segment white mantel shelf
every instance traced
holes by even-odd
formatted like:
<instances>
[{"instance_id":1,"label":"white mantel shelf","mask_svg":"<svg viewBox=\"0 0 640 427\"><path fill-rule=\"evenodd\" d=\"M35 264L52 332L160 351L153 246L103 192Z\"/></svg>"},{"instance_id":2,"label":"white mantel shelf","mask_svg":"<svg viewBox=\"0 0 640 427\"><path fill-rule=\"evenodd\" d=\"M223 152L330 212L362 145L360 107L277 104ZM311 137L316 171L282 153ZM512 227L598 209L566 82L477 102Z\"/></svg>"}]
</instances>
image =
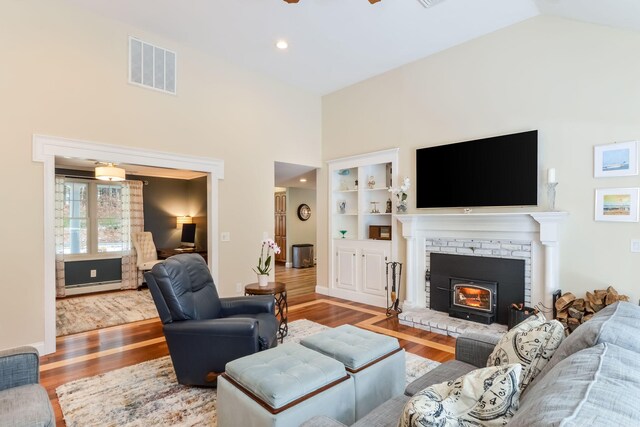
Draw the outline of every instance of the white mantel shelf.
<instances>
[{"instance_id":1,"label":"white mantel shelf","mask_svg":"<svg viewBox=\"0 0 640 427\"><path fill-rule=\"evenodd\" d=\"M409 307L424 307L426 303L424 287L425 261L425 240L440 237L454 237L478 239L503 239L531 241L542 246L544 253L544 274L536 294L534 304L541 300L549 307L551 300L551 295L558 287L559 268L558 261L558 248L560 237L560 225L569 216L568 212L548 211L534 211L528 212L521 211L502 213L468 213L398 214L394 216L402 225L402 234L407 244L406 265L407 276L405 304Z\"/></svg>"}]
</instances>

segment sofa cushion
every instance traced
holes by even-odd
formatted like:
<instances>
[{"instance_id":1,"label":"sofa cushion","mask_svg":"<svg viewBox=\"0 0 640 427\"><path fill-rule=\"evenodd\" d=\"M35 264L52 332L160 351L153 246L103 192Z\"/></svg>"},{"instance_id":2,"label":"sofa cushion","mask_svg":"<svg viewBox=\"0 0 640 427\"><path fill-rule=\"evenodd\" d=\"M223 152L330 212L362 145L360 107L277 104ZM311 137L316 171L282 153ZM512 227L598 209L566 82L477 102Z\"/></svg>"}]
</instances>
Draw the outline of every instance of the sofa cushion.
<instances>
[{"instance_id":1,"label":"sofa cushion","mask_svg":"<svg viewBox=\"0 0 640 427\"><path fill-rule=\"evenodd\" d=\"M522 368L520 364L516 363L506 366L500 366L477 369L453 381L434 385L429 387L413 396L406 404L397 427L418 427L426 425L452 426L467 425L502 426L509 421L518 407L520 390L519 384Z\"/></svg>"},{"instance_id":2,"label":"sofa cushion","mask_svg":"<svg viewBox=\"0 0 640 427\"><path fill-rule=\"evenodd\" d=\"M7 426L20 426L49 427L55 425L55 418L48 395L45 389L38 384L29 384L8 389L0 392L0 425Z\"/></svg>"},{"instance_id":3,"label":"sofa cushion","mask_svg":"<svg viewBox=\"0 0 640 427\"><path fill-rule=\"evenodd\" d=\"M424 389L432 385L444 382L448 382L476 369L476 366L456 360L452 360L444 363L429 371L406 386L404 394L407 396L412 396Z\"/></svg>"},{"instance_id":4,"label":"sofa cushion","mask_svg":"<svg viewBox=\"0 0 640 427\"><path fill-rule=\"evenodd\" d=\"M602 343L596 346L582 350L562 360L546 375L531 385L521 401L520 408L508 426L529 426L533 425L556 426L637 426L640 419L640 367L638 363L638 354L612 344Z\"/></svg>"},{"instance_id":5,"label":"sofa cushion","mask_svg":"<svg viewBox=\"0 0 640 427\"><path fill-rule=\"evenodd\" d=\"M539 313L530 317L511 329L498 343L488 359L487 366L503 366L515 363L521 364L523 368L520 383L521 390L525 389L540 372L549 361L564 338L564 329L561 323L556 320L547 321L543 314Z\"/></svg>"},{"instance_id":6,"label":"sofa cushion","mask_svg":"<svg viewBox=\"0 0 640 427\"><path fill-rule=\"evenodd\" d=\"M628 302L618 302L603 309L588 321L581 325L563 341L552 359L542 371L539 377L544 377L555 365L567 357L581 350L604 342L609 343L640 353L640 340L628 338L637 335L637 329L640 322L640 307Z\"/></svg>"}]
</instances>

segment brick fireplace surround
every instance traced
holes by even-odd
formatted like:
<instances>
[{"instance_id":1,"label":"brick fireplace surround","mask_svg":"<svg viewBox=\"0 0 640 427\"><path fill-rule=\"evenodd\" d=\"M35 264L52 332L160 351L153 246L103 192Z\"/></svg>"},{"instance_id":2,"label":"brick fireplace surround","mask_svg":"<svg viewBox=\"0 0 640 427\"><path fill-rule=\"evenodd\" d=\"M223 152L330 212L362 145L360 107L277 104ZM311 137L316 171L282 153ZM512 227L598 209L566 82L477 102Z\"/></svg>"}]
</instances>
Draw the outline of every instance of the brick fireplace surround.
<instances>
[{"instance_id":1,"label":"brick fireplace surround","mask_svg":"<svg viewBox=\"0 0 640 427\"><path fill-rule=\"evenodd\" d=\"M518 212L511 213L431 214L411 214L395 216L402 225L402 233L406 241L406 298L403 305L404 312L400 316L401 323L455 336L467 329L470 322L458 319L448 319L447 314L430 310L429 284L425 282L425 272L430 269L430 254L435 252L485 257L521 259L525 261L525 303L532 306L540 302L551 308L552 294L559 287L558 280L559 264L558 253L560 224L569 215L565 212ZM506 328L496 324L489 326L473 324L470 328L485 331L501 332Z\"/></svg>"}]
</instances>

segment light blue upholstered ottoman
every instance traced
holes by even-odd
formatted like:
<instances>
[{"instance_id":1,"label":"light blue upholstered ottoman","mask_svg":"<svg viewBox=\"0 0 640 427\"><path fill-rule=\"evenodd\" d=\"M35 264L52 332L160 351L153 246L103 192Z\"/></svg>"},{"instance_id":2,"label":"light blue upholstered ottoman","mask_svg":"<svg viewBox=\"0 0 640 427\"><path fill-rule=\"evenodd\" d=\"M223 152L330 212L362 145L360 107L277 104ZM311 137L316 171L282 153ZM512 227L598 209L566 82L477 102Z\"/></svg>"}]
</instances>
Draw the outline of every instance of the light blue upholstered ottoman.
<instances>
[{"instance_id":1,"label":"light blue upholstered ottoman","mask_svg":"<svg viewBox=\"0 0 640 427\"><path fill-rule=\"evenodd\" d=\"M217 390L218 396L217 405L218 427L284 427L297 426L316 415L326 415L348 425L355 421L355 401L353 380L346 372L343 364L333 359L295 343L289 343L232 361L227 364L225 374L218 378Z\"/></svg>"},{"instance_id":2,"label":"light blue upholstered ottoman","mask_svg":"<svg viewBox=\"0 0 640 427\"><path fill-rule=\"evenodd\" d=\"M344 364L348 372L354 379L356 406L356 421L361 418L379 405L391 398L403 394L405 385L405 352L400 347L397 339L365 330L349 325L345 325L302 339L301 344L313 350L320 352L337 360Z\"/></svg>"}]
</instances>

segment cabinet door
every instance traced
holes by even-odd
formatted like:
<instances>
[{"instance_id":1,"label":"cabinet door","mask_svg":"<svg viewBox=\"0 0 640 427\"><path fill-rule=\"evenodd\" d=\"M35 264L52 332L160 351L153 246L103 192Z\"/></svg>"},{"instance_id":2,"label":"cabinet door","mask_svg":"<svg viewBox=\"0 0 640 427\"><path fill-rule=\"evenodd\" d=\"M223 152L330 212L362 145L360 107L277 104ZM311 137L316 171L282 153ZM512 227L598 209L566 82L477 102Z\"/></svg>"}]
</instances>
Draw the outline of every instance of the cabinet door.
<instances>
[{"instance_id":1,"label":"cabinet door","mask_svg":"<svg viewBox=\"0 0 640 427\"><path fill-rule=\"evenodd\" d=\"M336 252L336 261L335 265L336 269L335 271L336 277L336 287L356 291L356 250L352 248L337 247Z\"/></svg>"},{"instance_id":2,"label":"cabinet door","mask_svg":"<svg viewBox=\"0 0 640 427\"><path fill-rule=\"evenodd\" d=\"M369 248L361 250L362 286L362 291L369 294L380 296L385 296L386 276L386 272L387 250L383 249L373 249Z\"/></svg>"}]
</instances>

